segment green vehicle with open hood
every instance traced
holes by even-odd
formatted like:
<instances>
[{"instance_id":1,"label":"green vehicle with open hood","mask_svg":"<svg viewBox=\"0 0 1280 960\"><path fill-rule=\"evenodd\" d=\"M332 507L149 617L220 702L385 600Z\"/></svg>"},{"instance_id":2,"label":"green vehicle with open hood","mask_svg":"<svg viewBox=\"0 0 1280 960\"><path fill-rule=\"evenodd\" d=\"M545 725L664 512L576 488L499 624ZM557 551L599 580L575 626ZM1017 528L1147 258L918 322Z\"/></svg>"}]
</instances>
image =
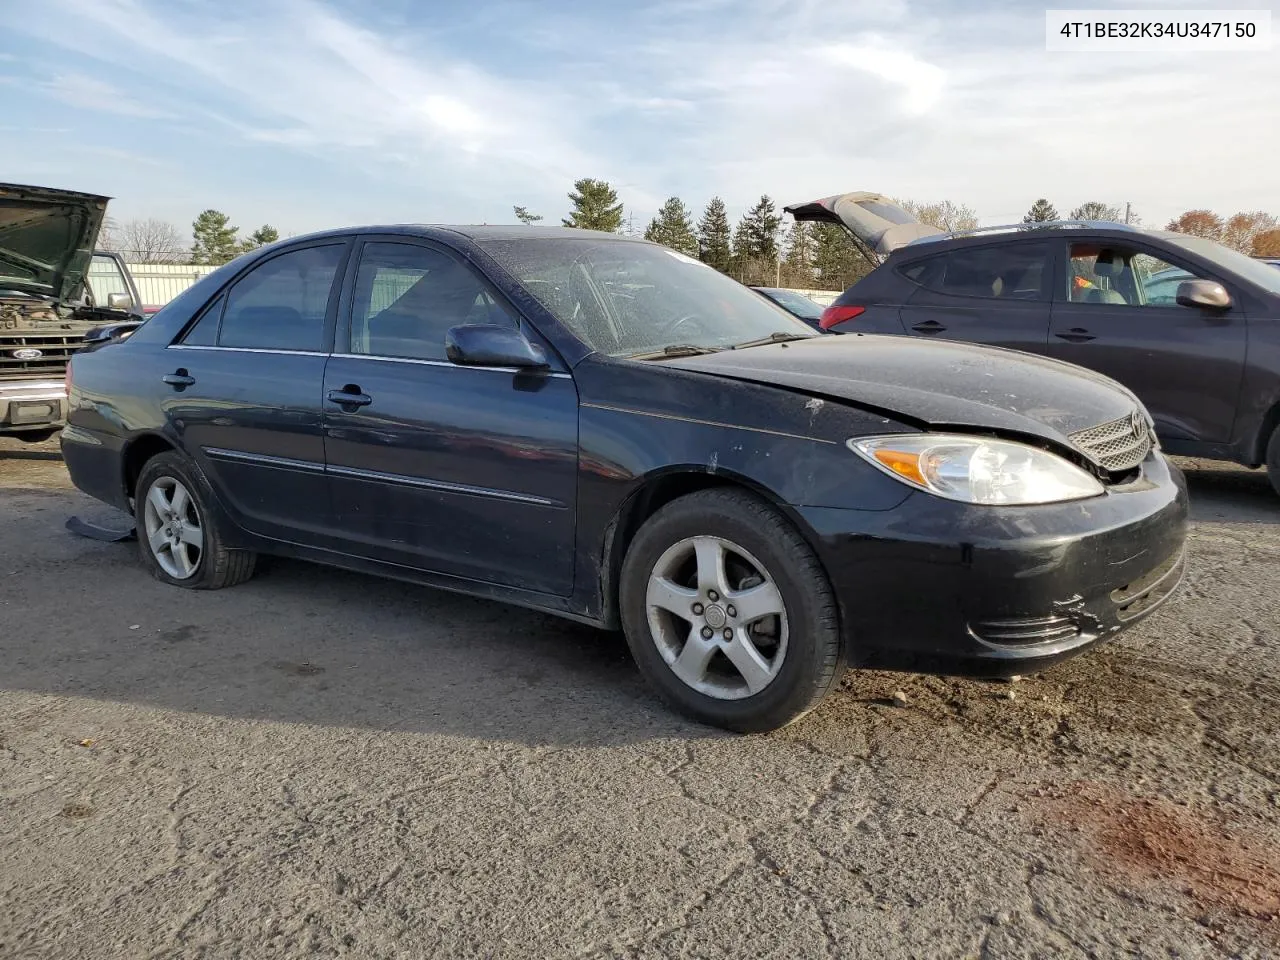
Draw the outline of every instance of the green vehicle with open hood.
<instances>
[{"instance_id":1,"label":"green vehicle with open hood","mask_svg":"<svg viewBox=\"0 0 1280 960\"><path fill-rule=\"evenodd\" d=\"M68 357L84 345L88 332L105 324L142 320L141 303L134 281L120 255L95 249L107 208L108 197L57 189L0 183L0 433L35 443L47 439L62 426L65 414L64 376Z\"/></svg>"}]
</instances>

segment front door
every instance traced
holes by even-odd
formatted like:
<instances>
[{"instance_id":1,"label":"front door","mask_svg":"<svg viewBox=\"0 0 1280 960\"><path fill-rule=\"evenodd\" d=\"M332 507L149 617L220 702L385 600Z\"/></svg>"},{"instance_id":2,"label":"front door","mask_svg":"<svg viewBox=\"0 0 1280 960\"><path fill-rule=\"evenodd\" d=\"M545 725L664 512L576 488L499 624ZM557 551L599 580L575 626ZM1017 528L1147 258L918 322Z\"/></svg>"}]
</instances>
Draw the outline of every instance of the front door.
<instances>
[{"instance_id":1,"label":"front door","mask_svg":"<svg viewBox=\"0 0 1280 960\"><path fill-rule=\"evenodd\" d=\"M256 265L205 309L179 343L167 348L163 378L166 414L187 451L209 476L226 507L245 529L276 539L320 543L330 522L327 484L324 476L321 389L333 319L337 311L337 283L350 243L338 241L287 250Z\"/></svg>"},{"instance_id":2,"label":"front door","mask_svg":"<svg viewBox=\"0 0 1280 960\"><path fill-rule=\"evenodd\" d=\"M577 393L571 376L553 358L551 371L521 372L508 368L463 366L450 363L444 351L447 330L463 323L521 324L515 313L480 275L445 250L421 242L369 240L362 245L348 310L325 374L325 450L335 522L352 552L423 570L563 596L572 588L577 459Z\"/></svg>"},{"instance_id":3,"label":"front door","mask_svg":"<svg viewBox=\"0 0 1280 960\"><path fill-rule=\"evenodd\" d=\"M1049 355L1105 373L1134 391L1151 413L1162 440L1221 444L1231 440L1246 356L1247 322L1240 306L1217 312L1176 304L1178 284L1189 279L1221 280L1198 271L1194 265L1140 244L1074 240L1068 246L1063 288L1055 292L1048 349Z\"/></svg>"},{"instance_id":4,"label":"front door","mask_svg":"<svg viewBox=\"0 0 1280 960\"><path fill-rule=\"evenodd\" d=\"M954 339L1040 353L1044 351L1049 322L1050 245L1046 242L1020 241L960 248L908 264L900 271L918 287L907 299L899 312L906 334L926 338Z\"/></svg>"}]
</instances>

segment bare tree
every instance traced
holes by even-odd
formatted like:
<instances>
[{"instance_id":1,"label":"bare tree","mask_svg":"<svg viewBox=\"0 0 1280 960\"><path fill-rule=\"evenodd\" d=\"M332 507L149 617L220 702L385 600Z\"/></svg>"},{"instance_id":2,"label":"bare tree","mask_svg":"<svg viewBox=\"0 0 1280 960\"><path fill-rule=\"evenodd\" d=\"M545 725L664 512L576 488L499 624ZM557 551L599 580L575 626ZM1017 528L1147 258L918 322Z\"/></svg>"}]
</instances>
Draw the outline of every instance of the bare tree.
<instances>
[{"instance_id":1,"label":"bare tree","mask_svg":"<svg viewBox=\"0 0 1280 960\"><path fill-rule=\"evenodd\" d=\"M159 264L180 262L186 259L186 245L175 227L170 223L154 218L129 220L120 225L115 238L116 250L123 255L140 263Z\"/></svg>"},{"instance_id":2,"label":"bare tree","mask_svg":"<svg viewBox=\"0 0 1280 960\"><path fill-rule=\"evenodd\" d=\"M945 232L963 232L975 229L979 223L975 210L967 205L947 200L926 203L912 200L898 200L898 204L919 222L934 226Z\"/></svg>"}]
</instances>

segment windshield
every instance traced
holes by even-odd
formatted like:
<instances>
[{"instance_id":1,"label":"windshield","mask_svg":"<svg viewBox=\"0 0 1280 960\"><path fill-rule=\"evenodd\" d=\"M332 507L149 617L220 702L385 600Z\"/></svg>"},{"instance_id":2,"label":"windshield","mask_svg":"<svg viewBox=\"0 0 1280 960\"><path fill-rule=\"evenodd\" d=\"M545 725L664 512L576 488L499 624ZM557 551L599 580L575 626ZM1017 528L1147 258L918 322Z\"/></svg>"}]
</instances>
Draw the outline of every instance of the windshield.
<instances>
[{"instance_id":1,"label":"windshield","mask_svg":"<svg viewBox=\"0 0 1280 960\"><path fill-rule=\"evenodd\" d=\"M1172 243L1185 249L1273 294L1280 296L1280 272L1265 262L1249 257L1212 240L1188 236L1168 237Z\"/></svg>"},{"instance_id":2,"label":"windshield","mask_svg":"<svg viewBox=\"0 0 1280 960\"><path fill-rule=\"evenodd\" d=\"M789 290L776 288L763 288L759 291L767 297L781 305L790 312L804 319L818 321L822 316L823 308L814 301L807 297Z\"/></svg>"},{"instance_id":3,"label":"windshield","mask_svg":"<svg viewBox=\"0 0 1280 960\"><path fill-rule=\"evenodd\" d=\"M720 349L774 335L804 337L819 335L787 312L742 285L693 258L654 244L620 240L546 238L485 240L480 244L570 331L594 351L617 357L659 353L669 346Z\"/></svg>"}]
</instances>

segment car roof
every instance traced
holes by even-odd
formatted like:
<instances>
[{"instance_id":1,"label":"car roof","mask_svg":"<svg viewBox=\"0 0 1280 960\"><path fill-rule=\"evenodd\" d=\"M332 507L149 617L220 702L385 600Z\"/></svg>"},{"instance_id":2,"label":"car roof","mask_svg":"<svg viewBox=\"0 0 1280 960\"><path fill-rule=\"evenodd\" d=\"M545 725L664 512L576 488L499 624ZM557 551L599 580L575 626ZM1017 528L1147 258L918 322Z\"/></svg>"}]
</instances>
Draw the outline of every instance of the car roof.
<instances>
[{"instance_id":1,"label":"car roof","mask_svg":"<svg viewBox=\"0 0 1280 960\"><path fill-rule=\"evenodd\" d=\"M943 250L992 244L1032 242L1048 239L1068 239L1084 241L1099 238L1120 241L1142 238L1175 239L1186 235L1170 231L1139 228L1118 223L1113 226L1101 223L1085 226L1079 223L1040 227L1029 225L1014 225L1007 227L980 229L972 233L958 233L922 238L894 251L892 255L895 260L929 255Z\"/></svg>"},{"instance_id":2,"label":"car roof","mask_svg":"<svg viewBox=\"0 0 1280 960\"><path fill-rule=\"evenodd\" d=\"M291 242L306 241L359 234L395 234L443 239L442 234L450 234L477 241L528 240L539 241L556 239L629 242L647 244L651 242L641 238L606 232L564 227L524 225L464 225L417 223L376 224L342 227L291 238Z\"/></svg>"}]
</instances>

